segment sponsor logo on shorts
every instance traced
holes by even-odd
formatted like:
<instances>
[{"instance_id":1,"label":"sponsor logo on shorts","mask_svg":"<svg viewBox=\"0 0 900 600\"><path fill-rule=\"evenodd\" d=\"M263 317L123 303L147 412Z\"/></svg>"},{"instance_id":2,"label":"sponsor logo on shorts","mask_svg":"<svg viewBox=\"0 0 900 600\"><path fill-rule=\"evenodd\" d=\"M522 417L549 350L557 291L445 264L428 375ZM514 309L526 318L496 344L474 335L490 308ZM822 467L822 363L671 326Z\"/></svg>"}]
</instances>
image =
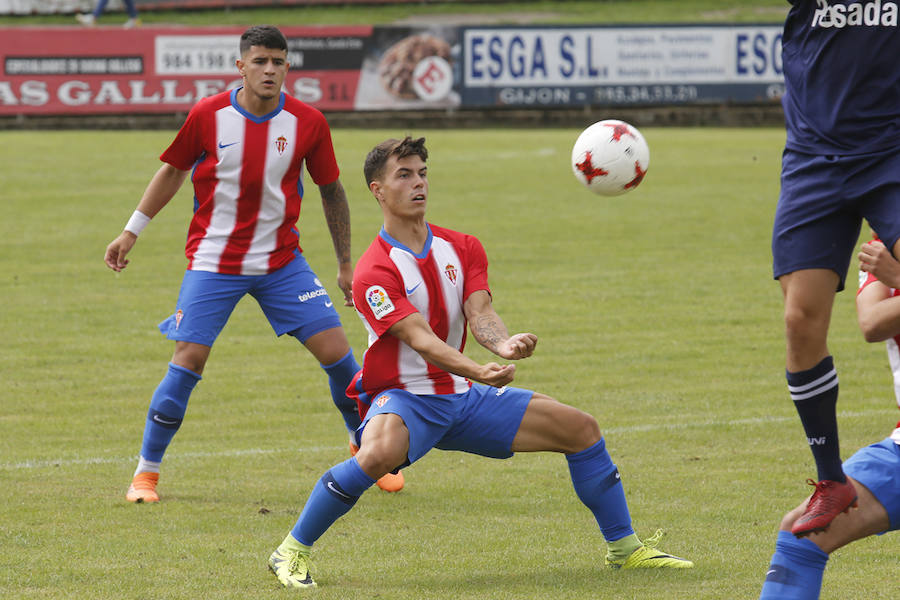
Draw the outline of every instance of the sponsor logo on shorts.
<instances>
[{"instance_id":1,"label":"sponsor logo on shorts","mask_svg":"<svg viewBox=\"0 0 900 600\"><path fill-rule=\"evenodd\" d=\"M365 297L376 319L381 319L395 310L395 307L383 287L376 285L368 288L365 293Z\"/></svg>"},{"instance_id":2,"label":"sponsor logo on shorts","mask_svg":"<svg viewBox=\"0 0 900 600\"><path fill-rule=\"evenodd\" d=\"M301 294L297 297L301 302L305 302L311 299L324 296L328 296L327 291L323 288L318 288L320 289L312 290Z\"/></svg>"},{"instance_id":3,"label":"sponsor logo on shorts","mask_svg":"<svg viewBox=\"0 0 900 600\"><path fill-rule=\"evenodd\" d=\"M497 389L495 395L499 397L500 396L504 394L507 390L508 386L504 386L502 387Z\"/></svg>"},{"instance_id":4,"label":"sponsor logo on shorts","mask_svg":"<svg viewBox=\"0 0 900 600\"><path fill-rule=\"evenodd\" d=\"M391 398L387 395L381 395L376 399L374 403L379 407L383 407L390 399Z\"/></svg>"}]
</instances>

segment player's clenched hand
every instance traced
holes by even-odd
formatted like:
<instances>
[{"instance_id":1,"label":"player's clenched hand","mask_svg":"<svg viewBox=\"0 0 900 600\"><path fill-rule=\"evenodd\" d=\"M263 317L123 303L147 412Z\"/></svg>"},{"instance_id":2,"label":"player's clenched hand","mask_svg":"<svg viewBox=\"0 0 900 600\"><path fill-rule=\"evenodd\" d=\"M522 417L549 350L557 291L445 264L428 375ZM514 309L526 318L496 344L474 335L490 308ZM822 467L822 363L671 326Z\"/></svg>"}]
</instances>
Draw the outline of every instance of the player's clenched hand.
<instances>
[{"instance_id":1,"label":"player's clenched hand","mask_svg":"<svg viewBox=\"0 0 900 600\"><path fill-rule=\"evenodd\" d=\"M124 231L119 236L108 245L105 255L105 262L107 266L117 272L121 271L126 267L129 262L125 257L135 244L137 237L132 232Z\"/></svg>"},{"instance_id":2,"label":"player's clenched hand","mask_svg":"<svg viewBox=\"0 0 900 600\"><path fill-rule=\"evenodd\" d=\"M537 336L531 333L520 333L510 337L498 347L498 355L505 359L512 360L516 360L528 357L532 355L537 343Z\"/></svg>"},{"instance_id":3,"label":"player's clenched hand","mask_svg":"<svg viewBox=\"0 0 900 600\"><path fill-rule=\"evenodd\" d=\"M481 366L479 376L474 379L480 382L495 387L501 387L510 383L513 381L516 365L501 365L492 362Z\"/></svg>"},{"instance_id":4,"label":"player's clenched hand","mask_svg":"<svg viewBox=\"0 0 900 600\"><path fill-rule=\"evenodd\" d=\"M344 295L344 306L353 306L352 293L352 285L353 269L351 264L347 263L341 263L338 274L337 283Z\"/></svg>"},{"instance_id":5,"label":"player's clenched hand","mask_svg":"<svg viewBox=\"0 0 900 600\"><path fill-rule=\"evenodd\" d=\"M877 240L866 243L862 246L858 255L860 270L873 274L879 281L892 288L900 287L900 264L882 242Z\"/></svg>"}]
</instances>

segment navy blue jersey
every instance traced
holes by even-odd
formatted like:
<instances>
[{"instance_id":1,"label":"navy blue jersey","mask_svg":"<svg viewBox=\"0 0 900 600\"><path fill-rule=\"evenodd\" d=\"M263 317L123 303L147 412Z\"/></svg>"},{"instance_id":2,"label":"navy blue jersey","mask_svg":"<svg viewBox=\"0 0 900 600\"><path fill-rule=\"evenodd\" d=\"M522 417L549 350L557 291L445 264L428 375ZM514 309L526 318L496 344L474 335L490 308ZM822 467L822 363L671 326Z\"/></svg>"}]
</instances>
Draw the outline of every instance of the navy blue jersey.
<instances>
[{"instance_id":1,"label":"navy blue jersey","mask_svg":"<svg viewBox=\"0 0 900 600\"><path fill-rule=\"evenodd\" d=\"M786 89L782 101L785 113L788 148L809 154L854 154L879 151L900 147L900 51L899 2L882 0L789 0L793 5L786 20L783 37L783 63Z\"/></svg>"}]
</instances>

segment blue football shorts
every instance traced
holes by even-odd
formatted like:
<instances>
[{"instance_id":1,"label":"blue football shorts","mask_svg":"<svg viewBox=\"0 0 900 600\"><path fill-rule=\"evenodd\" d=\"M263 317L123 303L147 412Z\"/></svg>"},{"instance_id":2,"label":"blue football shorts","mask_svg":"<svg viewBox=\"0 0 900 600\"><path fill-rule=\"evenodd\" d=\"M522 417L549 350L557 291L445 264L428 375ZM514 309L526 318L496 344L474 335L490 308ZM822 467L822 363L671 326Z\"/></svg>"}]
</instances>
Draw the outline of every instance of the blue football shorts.
<instances>
[{"instance_id":1,"label":"blue football shorts","mask_svg":"<svg viewBox=\"0 0 900 600\"><path fill-rule=\"evenodd\" d=\"M269 274L249 276L187 270L183 278L175 313L159 324L160 331L170 339L196 343L211 346L223 328L238 302L244 295L249 294L256 299L276 334L290 333L303 342L316 333L341 326L339 317L328 294L302 255L298 255L288 264Z\"/></svg>"},{"instance_id":2,"label":"blue football shorts","mask_svg":"<svg viewBox=\"0 0 900 600\"><path fill-rule=\"evenodd\" d=\"M892 248L900 236L900 153L896 150L867 154L838 156L805 154L786 149L782 160L781 191L775 215L772 242L774 278L799 270L825 268L836 272L840 279L838 290L844 289L845 279L860 233L862 222L865 218L888 248Z\"/></svg>"},{"instance_id":3,"label":"blue football shorts","mask_svg":"<svg viewBox=\"0 0 900 600\"><path fill-rule=\"evenodd\" d=\"M363 422L356 434L358 444L366 424L376 415L385 413L396 414L402 418L409 432L408 460L401 467L415 462L433 448L466 452L492 458L504 459L512 456L511 446L532 396L532 391L510 387L497 388L475 383L467 392L460 394L419 396L400 389L387 390L375 396Z\"/></svg>"},{"instance_id":4,"label":"blue football shorts","mask_svg":"<svg viewBox=\"0 0 900 600\"><path fill-rule=\"evenodd\" d=\"M843 464L845 474L860 482L874 495L887 511L890 521L890 531L900 529L900 446L889 437L880 442L860 449Z\"/></svg>"}]
</instances>

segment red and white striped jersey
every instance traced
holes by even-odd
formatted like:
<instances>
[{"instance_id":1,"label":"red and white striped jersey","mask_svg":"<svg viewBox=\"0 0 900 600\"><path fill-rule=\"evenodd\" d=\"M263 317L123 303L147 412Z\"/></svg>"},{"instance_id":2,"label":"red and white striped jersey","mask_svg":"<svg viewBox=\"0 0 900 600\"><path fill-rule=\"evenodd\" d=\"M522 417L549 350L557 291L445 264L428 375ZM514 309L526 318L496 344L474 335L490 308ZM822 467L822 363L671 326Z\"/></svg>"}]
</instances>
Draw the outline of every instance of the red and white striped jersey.
<instances>
[{"instance_id":1,"label":"red and white striped jersey","mask_svg":"<svg viewBox=\"0 0 900 600\"><path fill-rule=\"evenodd\" d=\"M257 117L245 111L236 101L237 89L203 99L194 106L173 142L161 156L161 160L181 170L193 169L192 180L195 192L194 214L189 229L185 252L189 262L188 269L231 274L256 275L269 273L290 262L300 250L297 225L302 197L302 172L304 164L316 185L333 183L339 175L328 125L321 112L282 92L278 108L268 115Z\"/></svg>"},{"instance_id":2,"label":"red and white striped jersey","mask_svg":"<svg viewBox=\"0 0 900 600\"><path fill-rule=\"evenodd\" d=\"M893 377L895 396L900 409L900 334L886 340L887 353ZM866 287L873 282L878 281L876 277L870 273L860 271L859 276L860 285L857 294L858 294ZM891 439L900 445L900 421L891 435ZM891 288L891 296L900 296L900 290Z\"/></svg>"},{"instance_id":3,"label":"red and white striped jersey","mask_svg":"<svg viewBox=\"0 0 900 600\"><path fill-rule=\"evenodd\" d=\"M463 310L464 301L476 290L490 291L487 280L487 256L478 238L429 224L428 239L422 252L418 255L390 237L383 229L360 259L354 272L353 287L354 304L368 331L368 349L365 353L361 378L356 387L370 398L382 390L400 388L419 395L464 393L471 385L466 379L429 364L412 348L386 332L396 322L417 311L422 314L437 336L453 348L464 351L467 323Z\"/></svg>"}]
</instances>

